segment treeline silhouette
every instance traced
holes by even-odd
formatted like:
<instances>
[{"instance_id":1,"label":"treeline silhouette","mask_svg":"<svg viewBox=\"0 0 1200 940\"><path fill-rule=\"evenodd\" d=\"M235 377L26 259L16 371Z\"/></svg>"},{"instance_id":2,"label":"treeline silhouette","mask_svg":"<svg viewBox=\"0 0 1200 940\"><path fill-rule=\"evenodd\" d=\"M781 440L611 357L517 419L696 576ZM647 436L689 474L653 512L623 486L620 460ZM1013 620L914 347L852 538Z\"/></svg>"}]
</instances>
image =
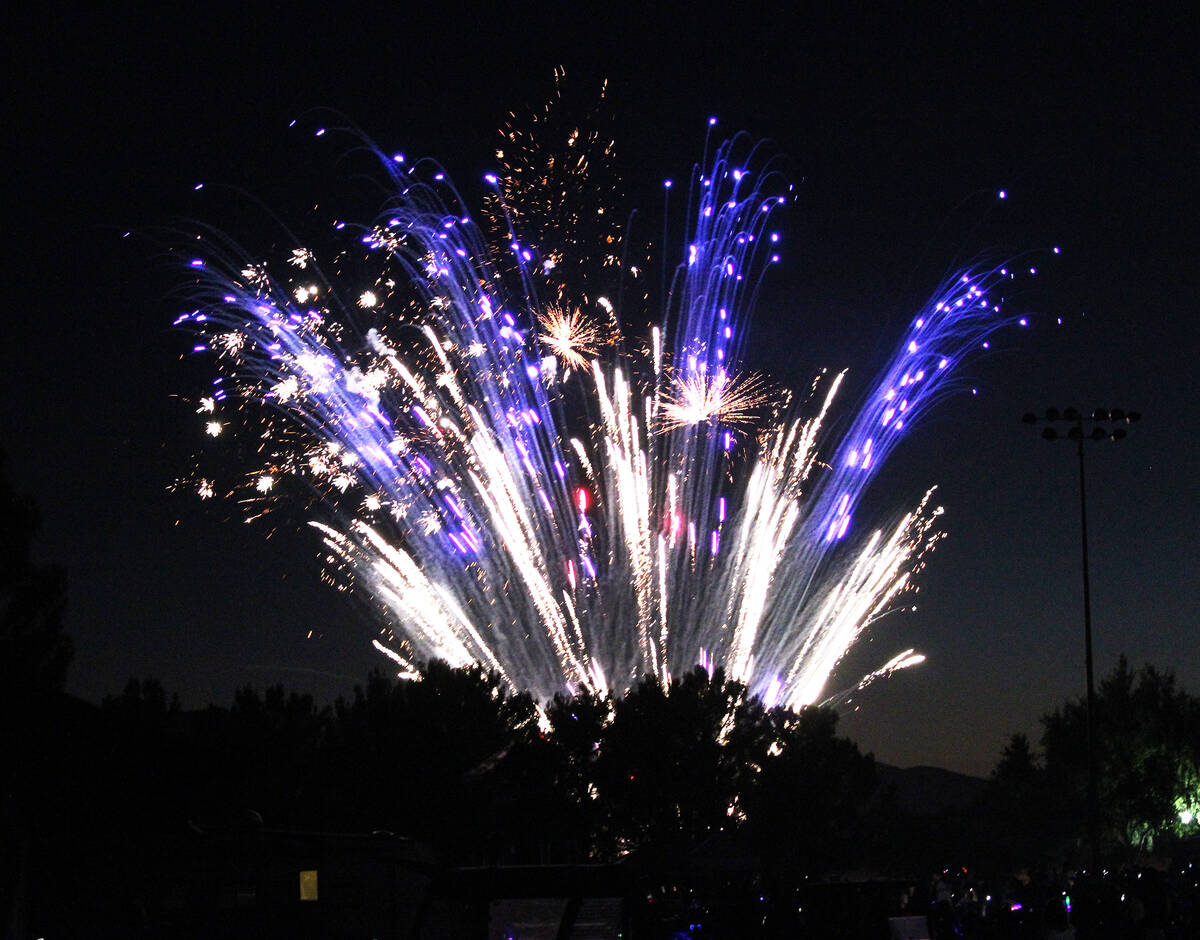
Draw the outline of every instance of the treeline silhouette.
<instances>
[{"instance_id":1,"label":"treeline silhouette","mask_svg":"<svg viewBox=\"0 0 1200 940\"><path fill-rule=\"evenodd\" d=\"M661 880L697 866L746 870L746 897L768 885L851 868L884 851L886 800L877 787L874 760L836 732L836 714L828 709L768 709L723 675L698 669L667 685L645 678L621 697L560 696L540 710L528 695L508 693L497 675L433 661L416 681L374 674L350 696L327 706L281 687L240 690L231 705L185 710L155 679L135 680L97 707L53 691L31 694L5 717L5 739L14 767L6 796L5 840L15 849L7 875L16 909L40 923L79 924L54 908L68 898L73 909L115 918L124 905L141 912L153 909L167 870L193 864L222 833L377 833L387 841L410 840L440 871L470 866L552 865L636 861L639 870Z\"/></svg>"},{"instance_id":2,"label":"treeline silhouette","mask_svg":"<svg viewBox=\"0 0 1200 940\"><path fill-rule=\"evenodd\" d=\"M479 667L453 668L433 660L416 680L374 673L348 697L327 705L281 686L238 691L230 705L187 710L154 679L131 680L122 693L93 706L53 690L27 691L3 713L7 755L12 757L5 796L6 883L20 909L37 912L65 897L82 910L111 911L122 903L146 906L161 868L176 865L213 833L294 832L378 834L386 840L411 840L436 867L633 863L647 881L694 884L697 870L747 873L735 891L765 897L777 925L797 926L805 884L829 879L927 883L905 910L939 912L945 923L983 923L981 911L947 906L989 896L1022 898L1025 928L1040 930L1037 909L1014 874L1032 871L1039 898L1067 895L1072 871L1085 863L1081 704L1071 701L1044 719L1043 751L1016 735L989 780L952 799L932 785L902 794L885 782L898 777L837 732L837 714L829 708L766 708L739 684L699 668L669 683L646 677L621 696L560 696L541 707ZM1195 785L1198 703L1153 667L1133 673L1124 661L1100 685L1098 721L1106 863L1116 865L1187 853L1189 826L1179 815ZM872 907L851 899L821 916L852 931L895 912L902 892L870 895ZM932 871L962 871L951 884L970 885L939 900L926 875ZM1126 918L1123 900L1108 918Z\"/></svg>"},{"instance_id":3,"label":"treeline silhouette","mask_svg":"<svg viewBox=\"0 0 1200 940\"><path fill-rule=\"evenodd\" d=\"M29 749L62 759L41 769L75 788L88 778L72 802L96 811L89 825L150 834L190 824L199 828L259 820L273 828L357 832L383 830L422 841L448 864L614 860L651 845L662 853L739 850L818 872L854 865L869 851L873 812L879 808L873 759L836 732L836 714L827 708L769 709L746 695L743 686L698 669L667 685L648 677L620 697L559 696L540 711L529 695L509 693L496 674L432 661L417 681L374 674L347 699L319 707L310 696L275 686L261 692L245 687L229 706L185 711L155 680L133 681L81 721L90 727L70 742L39 734L26 736ZM23 795L36 803L53 794L44 777Z\"/></svg>"}]
</instances>

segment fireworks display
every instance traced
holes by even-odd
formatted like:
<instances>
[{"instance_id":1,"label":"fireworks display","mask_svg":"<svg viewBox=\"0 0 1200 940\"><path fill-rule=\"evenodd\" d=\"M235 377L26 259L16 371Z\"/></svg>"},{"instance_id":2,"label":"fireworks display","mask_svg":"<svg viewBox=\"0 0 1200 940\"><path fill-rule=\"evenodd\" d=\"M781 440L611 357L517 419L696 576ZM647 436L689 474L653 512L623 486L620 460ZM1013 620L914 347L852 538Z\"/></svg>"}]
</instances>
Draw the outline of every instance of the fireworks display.
<instances>
[{"instance_id":1,"label":"fireworks display","mask_svg":"<svg viewBox=\"0 0 1200 940\"><path fill-rule=\"evenodd\" d=\"M621 228L578 185L612 149L601 137L564 130L562 159L512 130L487 200L489 223L479 227L437 165L385 158L395 195L378 222L361 228L337 221L341 246L327 255L297 246L276 265L249 262L211 238L195 262L200 305L177 321L195 332L194 352L213 358L218 374L196 409L216 444L233 438L248 467L228 486L200 472L189 482L200 496L230 495L257 519L283 500L300 501L325 549L329 578L358 592L381 617L376 646L407 672L433 656L458 666L476 661L543 699L563 690L623 690L640 674L675 675L700 664L743 682L767 703L794 707L824 700L835 664L878 616L895 607L939 535L931 493L885 527L864 527L856 516L863 493L912 423L947 388L958 363L1004 321L996 292L1013 275L1005 269L956 273L911 321L896 353L834 441L825 429L843 376L822 374L796 402L744 367L742 336L764 272L781 258L772 219L790 191L769 160L741 136L723 144L694 171L689 189L687 233L656 324L643 339L622 337L622 294L600 294L603 270L629 284L643 273L627 261ZM921 660L909 649L868 675L863 683ZM642 305L649 296L643 278L624 303Z\"/></svg>"}]
</instances>

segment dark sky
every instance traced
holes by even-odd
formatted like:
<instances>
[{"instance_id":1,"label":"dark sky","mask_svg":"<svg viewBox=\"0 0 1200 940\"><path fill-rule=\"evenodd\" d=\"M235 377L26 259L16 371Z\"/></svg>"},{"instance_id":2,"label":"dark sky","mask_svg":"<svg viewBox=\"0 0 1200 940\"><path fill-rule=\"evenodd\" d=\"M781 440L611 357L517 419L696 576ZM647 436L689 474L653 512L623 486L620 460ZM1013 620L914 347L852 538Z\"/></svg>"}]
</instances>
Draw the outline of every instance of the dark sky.
<instances>
[{"instance_id":1,"label":"dark sky","mask_svg":"<svg viewBox=\"0 0 1200 940\"><path fill-rule=\"evenodd\" d=\"M170 323L183 308L183 279L164 250L191 218L252 243L263 215L222 186L251 194L284 217L317 201L359 198L335 151L287 125L313 109L334 109L386 147L436 157L463 182L485 173L507 111L541 104L557 64L584 90L609 78L617 141L630 190L655 204L661 178L684 175L700 154L707 117L771 140L788 158L801 195L787 222L789 248L754 322L749 360L790 385L805 385L816 367L847 367L863 383L880 367L911 314L950 268L983 251L1003 254L1063 247L1028 296L1031 328L998 336L993 355L968 369L968 390L946 401L910 439L879 483L878 506L903 510L937 482L948 534L922 577L917 611L885 619L844 666L843 681L912 645L930 661L864 693L841 727L881 760L985 773L1012 731L1036 733L1039 714L1084 690L1077 467L1069 444L1047 445L1019 417L1048 405L1125 406L1145 415L1126 441L1087 451L1096 665L1104 674L1120 654L1173 669L1184 686L1200 693L1197 603L1199 423L1193 422L1198 354L1195 34L1189 14L1030 13L1014 8L833 14L691 4L652 14L623 15L619 5L511 4L488 14L455 5L386 4L387 13L290 3L251 5L225 15L205 4L153 16L45 8L6 29L8 194L1 440L8 475L44 509L39 558L66 566L72 587L67 625L78 649L68 688L91 700L119 690L129 675L155 675L190 704L229 701L236 686L282 681L332 699L379 665L362 610L319 584L315 544L301 532L267 539L226 510L166 491L197 445L197 420L175 397L194 380Z\"/></svg>"}]
</instances>

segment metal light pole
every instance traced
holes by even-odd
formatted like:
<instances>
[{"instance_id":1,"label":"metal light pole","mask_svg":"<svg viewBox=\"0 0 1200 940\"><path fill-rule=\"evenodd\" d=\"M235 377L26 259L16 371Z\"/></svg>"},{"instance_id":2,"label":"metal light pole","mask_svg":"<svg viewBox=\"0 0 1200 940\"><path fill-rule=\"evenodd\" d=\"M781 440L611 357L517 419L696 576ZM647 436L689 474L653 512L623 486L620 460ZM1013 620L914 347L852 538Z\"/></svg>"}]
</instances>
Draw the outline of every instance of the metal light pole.
<instances>
[{"instance_id":1,"label":"metal light pole","mask_svg":"<svg viewBox=\"0 0 1200 940\"><path fill-rule=\"evenodd\" d=\"M1075 408L1047 408L1042 417L1027 412L1022 419L1027 424L1046 423L1041 436L1052 443L1062 437L1076 441L1079 468L1080 514L1086 679L1087 794L1087 825L1091 867L1095 871L1099 868L1098 847L1098 797L1094 735L1095 704L1086 499L1084 460L1084 439L1121 441L1127 434L1123 426L1140 420L1140 413L1117 408L1109 409L1098 408L1088 417ZM1062 436L1054 425L1062 423L1070 426ZM1085 432L1085 423L1092 425L1090 433Z\"/></svg>"}]
</instances>

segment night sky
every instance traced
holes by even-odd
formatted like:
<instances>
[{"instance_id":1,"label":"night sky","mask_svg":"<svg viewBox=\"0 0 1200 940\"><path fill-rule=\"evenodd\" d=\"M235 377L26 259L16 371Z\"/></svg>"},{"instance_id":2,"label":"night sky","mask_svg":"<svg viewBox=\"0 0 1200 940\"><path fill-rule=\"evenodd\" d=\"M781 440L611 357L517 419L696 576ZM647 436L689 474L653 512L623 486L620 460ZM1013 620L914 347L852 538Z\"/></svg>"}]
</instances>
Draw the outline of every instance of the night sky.
<instances>
[{"instance_id":1,"label":"night sky","mask_svg":"<svg viewBox=\"0 0 1200 940\"><path fill-rule=\"evenodd\" d=\"M46 8L7 28L8 170L0 439L9 478L37 500L46 518L36 555L66 567L71 587L66 625L77 649L67 689L91 701L119 691L129 676L156 676L187 705L229 702L236 687L281 682L331 701L384 663L368 644L376 629L356 602L320 584L316 540L285 528L269 540L230 508L167 491L199 444L203 425L177 395L191 393L201 372L179 358L189 343L170 323L186 306L186 273L169 250L195 222L216 225L262 255L274 244L262 205L288 222L318 202L354 201L373 212L380 196L348 171L349 138L314 140L315 114L359 126L384 148L437 157L469 193L487 171L507 112L541 105L559 64L586 100L608 78L618 153L629 193L656 219L664 177L684 178L701 153L707 119L773 141L800 193L786 220L786 251L752 323L749 364L796 388L821 367L852 368L843 410L883 363L911 315L949 270L982 253L1033 258L1041 274L1007 309L1030 311L1029 329L1005 331L898 453L872 496L881 518L910 506L936 482L948 534L921 576L917 611L885 618L839 670L842 685L910 645L929 655L928 663L870 687L843 716L842 730L884 762L987 773L1011 732L1037 733L1037 716L1084 689L1078 478L1073 445L1044 443L1020 415L1049 406L1122 406L1143 412L1126 441L1087 448L1096 673L1106 674L1119 655L1173 669L1184 687L1200 693L1198 605L1200 422L1194 420L1198 383L1196 50L1190 14L1031 14L1015 9L840 15L682 4L675 11L625 16L618 5L506 4L502 14L445 5L332 12L291 3L251 5L226 15L205 4L155 17Z\"/></svg>"}]
</instances>

